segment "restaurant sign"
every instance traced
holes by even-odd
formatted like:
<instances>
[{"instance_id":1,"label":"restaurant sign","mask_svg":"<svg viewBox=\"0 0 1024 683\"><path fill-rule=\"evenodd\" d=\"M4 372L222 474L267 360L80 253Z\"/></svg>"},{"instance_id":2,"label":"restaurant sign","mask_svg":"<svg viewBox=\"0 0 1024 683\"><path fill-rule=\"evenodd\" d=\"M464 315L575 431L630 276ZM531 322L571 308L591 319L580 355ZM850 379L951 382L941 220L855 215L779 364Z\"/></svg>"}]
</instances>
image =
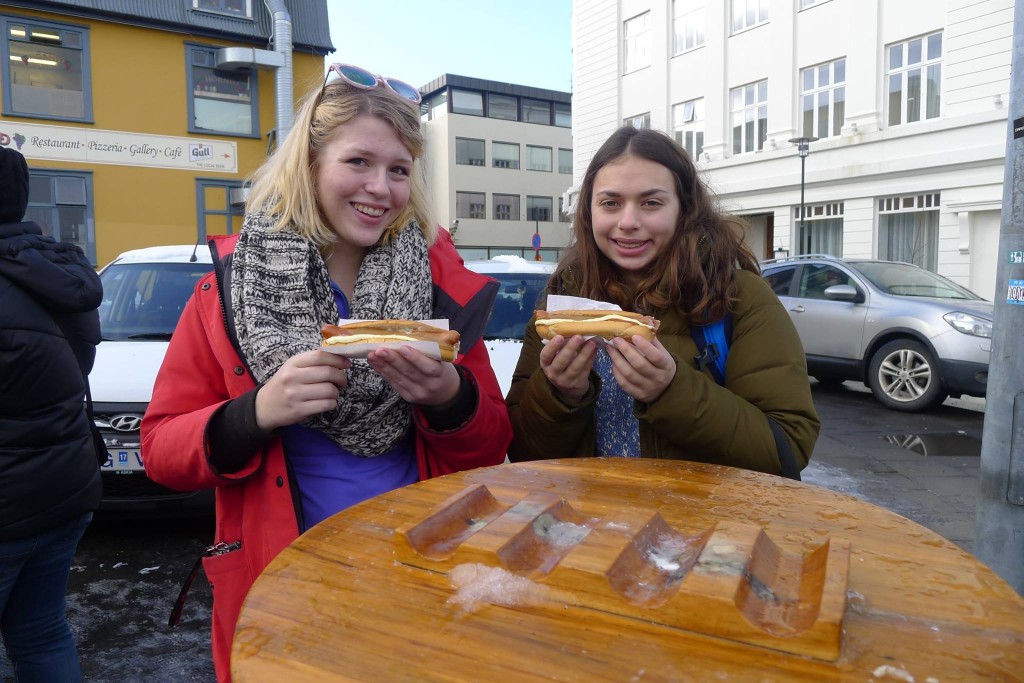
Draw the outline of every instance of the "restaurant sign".
<instances>
[{"instance_id":1,"label":"restaurant sign","mask_svg":"<svg viewBox=\"0 0 1024 683\"><path fill-rule=\"evenodd\" d=\"M0 147L14 147L30 160L45 160L167 168L185 170L199 170L238 173L236 143L230 141L179 137L82 128L18 123L2 120L0 124Z\"/></svg>"}]
</instances>

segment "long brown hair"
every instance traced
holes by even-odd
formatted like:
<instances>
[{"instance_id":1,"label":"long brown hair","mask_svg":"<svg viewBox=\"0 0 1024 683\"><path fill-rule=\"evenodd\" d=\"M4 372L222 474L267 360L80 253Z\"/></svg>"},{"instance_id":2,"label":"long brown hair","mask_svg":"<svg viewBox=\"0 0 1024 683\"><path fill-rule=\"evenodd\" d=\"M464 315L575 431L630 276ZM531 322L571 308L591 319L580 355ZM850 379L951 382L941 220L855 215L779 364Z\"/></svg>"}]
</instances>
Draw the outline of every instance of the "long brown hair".
<instances>
[{"instance_id":1,"label":"long brown hair","mask_svg":"<svg viewBox=\"0 0 1024 683\"><path fill-rule=\"evenodd\" d=\"M615 303L627 310L650 313L659 308L676 308L692 323L700 324L719 320L729 311L735 296L735 272L737 268L760 273L755 255L741 239L746 226L741 219L720 212L714 199L687 152L668 135L651 129L638 129L627 125L617 130L599 149L590 163L582 182L573 220L574 240L561 259L548 289L553 293L563 293L565 284L585 297ZM595 177L605 165L628 155L658 163L671 171L680 203L680 211L674 235L668 246L652 263L636 285L631 287L620 274L616 265L598 249L592 230L592 202Z\"/></svg>"}]
</instances>

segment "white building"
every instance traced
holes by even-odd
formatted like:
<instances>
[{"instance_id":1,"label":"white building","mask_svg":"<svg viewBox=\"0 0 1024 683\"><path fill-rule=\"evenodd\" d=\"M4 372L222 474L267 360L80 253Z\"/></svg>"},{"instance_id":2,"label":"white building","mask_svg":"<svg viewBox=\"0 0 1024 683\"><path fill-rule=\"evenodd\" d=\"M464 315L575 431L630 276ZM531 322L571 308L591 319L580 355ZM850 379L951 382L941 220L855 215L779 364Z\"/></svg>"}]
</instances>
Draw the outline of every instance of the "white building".
<instances>
[{"instance_id":1,"label":"white building","mask_svg":"<svg viewBox=\"0 0 1024 683\"><path fill-rule=\"evenodd\" d=\"M446 74L419 89L424 95L425 169L439 221L453 232L457 247L465 259L485 259L501 254L513 254L532 259L539 253L543 260L554 261L569 239L570 225L562 210L563 195L572 184L573 162L571 97L569 93ZM533 247L537 234L541 245L538 251Z\"/></svg>"},{"instance_id":2,"label":"white building","mask_svg":"<svg viewBox=\"0 0 1024 683\"><path fill-rule=\"evenodd\" d=\"M775 250L912 261L949 277L990 299L994 296L1007 129L1014 0L573 0L575 188L596 148L624 121L672 132L691 151L725 209L744 216L751 225L747 240L760 257L770 257ZM806 228L800 228L801 162L792 138L813 137L805 163Z\"/></svg>"}]
</instances>

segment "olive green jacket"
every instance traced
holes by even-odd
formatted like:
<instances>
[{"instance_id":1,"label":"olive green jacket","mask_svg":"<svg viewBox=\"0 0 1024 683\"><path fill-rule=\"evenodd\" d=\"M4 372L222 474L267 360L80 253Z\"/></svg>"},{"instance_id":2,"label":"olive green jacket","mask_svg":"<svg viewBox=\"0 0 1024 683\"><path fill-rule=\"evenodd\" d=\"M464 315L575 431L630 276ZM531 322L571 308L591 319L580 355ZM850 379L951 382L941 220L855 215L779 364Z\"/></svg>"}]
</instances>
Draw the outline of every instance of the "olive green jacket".
<instances>
[{"instance_id":1,"label":"olive green jacket","mask_svg":"<svg viewBox=\"0 0 1024 683\"><path fill-rule=\"evenodd\" d=\"M800 470L809 460L821 426L812 401L803 348L791 320L775 294L759 276L743 270L737 271L737 300L733 314L733 336L727 357L725 386L718 386L709 371L697 371L697 348L690 335L688 322L675 310L654 311L661 324L656 336L677 362L677 373L662 395L650 404L634 404L634 414L639 419L641 456L645 457L681 459L738 467L776 474L782 471L775 440L766 415L775 420L788 439ZM591 387L579 405L570 405L562 401L538 365L541 342L532 322L528 325L521 355L506 399L515 435L508 454L512 461L591 456L595 450L594 412L601 381L596 372L591 372Z\"/></svg>"}]
</instances>

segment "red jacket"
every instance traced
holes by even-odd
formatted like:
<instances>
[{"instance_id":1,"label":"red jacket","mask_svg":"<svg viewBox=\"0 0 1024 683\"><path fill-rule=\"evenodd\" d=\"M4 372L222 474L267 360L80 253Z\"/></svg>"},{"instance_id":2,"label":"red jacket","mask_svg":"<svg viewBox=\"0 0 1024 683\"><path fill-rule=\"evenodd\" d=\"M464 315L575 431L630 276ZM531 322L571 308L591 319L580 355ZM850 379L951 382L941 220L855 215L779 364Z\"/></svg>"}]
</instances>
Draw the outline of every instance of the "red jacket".
<instances>
[{"instance_id":1,"label":"red jacket","mask_svg":"<svg viewBox=\"0 0 1024 683\"><path fill-rule=\"evenodd\" d=\"M252 583L273 558L300 534L296 506L280 439L274 439L238 473L220 474L209 465L204 436L210 416L225 402L256 387L228 333L221 294L237 235L212 239L215 271L200 281L177 326L155 384L152 398L141 428L147 475L155 481L180 491L216 487L216 519L215 542L241 543L240 550L204 558L203 565L214 594L212 637L214 661L219 681L230 680L229 658L233 634L241 604ZM462 354L456 361L475 384L480 399L475 413L463 427L449 432L432 432L421 414L414 410L416 451L421 479L462 470L502 463L512 435L504 401L480 336L498 285L492 280L465 269L448 233L442 230L429 252L434 290L434 318L448 318L463 338Z\"/></svg>"}]
</instances>

